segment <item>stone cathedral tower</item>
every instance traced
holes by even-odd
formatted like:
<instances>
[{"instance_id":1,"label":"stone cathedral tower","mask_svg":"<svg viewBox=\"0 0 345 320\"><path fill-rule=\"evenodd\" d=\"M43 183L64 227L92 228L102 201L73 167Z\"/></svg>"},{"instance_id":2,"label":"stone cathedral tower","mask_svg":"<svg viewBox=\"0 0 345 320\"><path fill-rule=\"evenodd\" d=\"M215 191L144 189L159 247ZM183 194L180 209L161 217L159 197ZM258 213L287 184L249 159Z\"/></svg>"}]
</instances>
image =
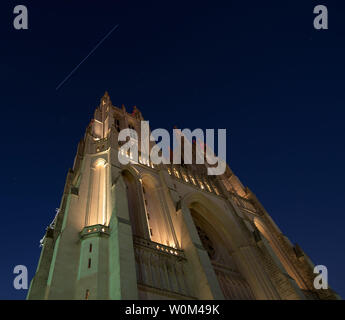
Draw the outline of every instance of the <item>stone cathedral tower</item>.
<instances>
[{"instance_id":1,"label":"stone cathedral tower","mask_svg":"<svg viewBox=\"0 0 345 320\"><path fill-rule=\"evenodd\" d=\"M140 132L142 113L135 106L133 113L127 113L125 107L119 108L113 106L107 92L101 100L83 138L79 143L73 167L68 173L60 207L54 220L47 229L42 245L42 250L36 273L31 283L27 299L336 299L336 294L331 290L316 290L313 286L313 264L298 245L293 245L276 225L252 192L244 187L228 166L222 176L207 176L205 165L154 165L140 156L141 163L134 163L124 166L118 160L118 134L122 128L133 128Z\"/></svg>"}]
</instances>

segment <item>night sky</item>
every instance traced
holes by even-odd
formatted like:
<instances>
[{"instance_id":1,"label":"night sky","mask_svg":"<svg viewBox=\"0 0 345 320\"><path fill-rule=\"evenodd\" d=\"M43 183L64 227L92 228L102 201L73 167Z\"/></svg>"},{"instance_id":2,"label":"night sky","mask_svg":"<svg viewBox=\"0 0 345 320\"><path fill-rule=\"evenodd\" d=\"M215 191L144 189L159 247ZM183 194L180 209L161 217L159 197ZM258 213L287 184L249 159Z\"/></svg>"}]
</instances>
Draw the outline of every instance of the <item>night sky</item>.
<instances>
[{"instance_id":1,"label":"night sky","mask_svg":"<svg viewBox=\"0 0 345 320\"><path fill-rule=\"evenodd\" d=\"M1 42L0 59L1 121L2 125L1 166L0 299L24 299L28 290L15 290L13 286L13 267L20 264L27 266L30 281L34 274L40 254L39 242L59 206L68 169L72 166L77 146L103 94L107 89L114 105L124 104L130 112L136 104L152 127L172 130L174 125L180 128L227 128L227 160L237 177L254 192L281 229L293 243L299 243L315 264L327 265L330 285L345 298L344 182L345 147L344 143L345 89L345 1L216 1L155 1L18 1L1 1L0 5L0 28ZM29 13L29 30L15 30L13 26L13 8L20 3L26 5ZM318 4L327 5L329 13L329 30L313 29L313 7ZM54 89L117 23L120 27L108 37L59 90Z\"/></svg>"}]
</instances>

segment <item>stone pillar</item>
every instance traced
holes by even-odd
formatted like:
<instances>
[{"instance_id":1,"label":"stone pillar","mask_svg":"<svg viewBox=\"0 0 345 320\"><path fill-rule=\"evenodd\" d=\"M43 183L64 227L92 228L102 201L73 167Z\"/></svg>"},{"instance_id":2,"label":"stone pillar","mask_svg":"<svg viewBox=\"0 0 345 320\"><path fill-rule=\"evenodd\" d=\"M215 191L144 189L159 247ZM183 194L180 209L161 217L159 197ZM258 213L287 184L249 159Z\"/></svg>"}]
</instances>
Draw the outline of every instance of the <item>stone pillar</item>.
<instances>
[{"instance_id":1,"label":"stone pillar","mask_svg":"<svg viewBox=\"0 0 345 320\"><path fill-rule=\"evenodd\" d=\"M115 187L115 204L110 222L109 255L109 299L138 299L138 295L135 260L131 224L129 215L126 188L125 184L121 175L120 175Z\"/></svg>"},{"instance_id":2,"label":"stone pillar","mask_svg":"<svg viewBox=\"0 0 345 320\"><path fill-rule=\"evenodd\" d=\"M194 292L190 293L198 299L224 299L224 296L219 285L217 277L207 253L203 247L194 224L190 211L184 204L182 207L178 213L182 219L181 224L182 228L181 233L181 245L185 253L187 259L186 268L186 273L192 277L193 277L193 286Z\"/></svg>"}]
</instances>

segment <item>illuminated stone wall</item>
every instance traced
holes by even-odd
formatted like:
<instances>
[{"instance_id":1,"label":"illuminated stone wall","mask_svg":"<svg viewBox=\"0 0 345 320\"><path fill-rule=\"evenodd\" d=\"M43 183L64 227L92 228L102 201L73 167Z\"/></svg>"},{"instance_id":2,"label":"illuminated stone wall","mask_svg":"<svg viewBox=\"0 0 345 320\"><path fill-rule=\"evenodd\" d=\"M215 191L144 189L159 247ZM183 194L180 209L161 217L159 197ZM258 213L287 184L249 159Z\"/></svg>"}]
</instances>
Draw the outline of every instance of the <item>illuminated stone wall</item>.
<instances>
[{"instance_id":1,"label":"illuminated stone wall","mask_svg":"<svg viewBox=\"0 0 345 320\"><path fill-rule=\"evenodd\" d=\"M37 270L30 287L27 299L302 299L313 298L332 299L336 297L331 290L324 290L321 294L312 287L312 262L300 248L292 245L279 229L252 192L244 187L228 166L223 176L207 176L205 165L153 165L149 160L142 164L133 162L124 166L118 161L118 134L121 129L130 127L140 132L140 122L143 118L139 109L134 108L133 113L128 113L125 107L119 108L112 105L109 96L105 94L95 112L94 118L87 127L84 137L79 143L73 167L68 173L59 211L54 227L47 230Z\"/></svg>"}]
</instances>

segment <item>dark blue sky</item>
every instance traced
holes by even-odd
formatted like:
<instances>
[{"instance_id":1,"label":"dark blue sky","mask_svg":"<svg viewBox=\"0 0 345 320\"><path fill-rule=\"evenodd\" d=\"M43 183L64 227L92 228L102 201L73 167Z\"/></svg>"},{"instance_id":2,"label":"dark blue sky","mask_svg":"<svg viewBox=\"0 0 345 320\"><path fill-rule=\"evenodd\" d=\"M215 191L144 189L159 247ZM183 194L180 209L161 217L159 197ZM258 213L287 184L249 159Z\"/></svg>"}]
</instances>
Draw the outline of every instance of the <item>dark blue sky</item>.
<instances>
[{"instance_id":1,"label":"dark blue sky","mask_svg":"<svg viewBox=\"0 0 345 320\"><path fill-rule=\"evenodd\" d=\"M345 47L345 1L260 1L192 2L140 1L83 1L0 1L0 33L1 37L0 66L2 137L1 230L0 299L22 299L27 292L13 289L13 267L21 263L28 267L30 280L34 274L40 253L39 242L59 205L68 168L72 166L77 145L104 91L108 90L114 105L138 106L153 128L224 128L228 130L228 162L243 183L253 190L276 222L293 243L298 242L316 264L325 264L328 268L330 285L345 297L344 185ZM313 28L313 7L318 4L328 5L329 14L329 30L318 31ZM29 30L18 31L13 28L13 7L19 4L27 5L29 12ZM95 51L68 81L56 92L56 87L66 76L117 23L120 27Z\"/></svg>"}]
</instances>

